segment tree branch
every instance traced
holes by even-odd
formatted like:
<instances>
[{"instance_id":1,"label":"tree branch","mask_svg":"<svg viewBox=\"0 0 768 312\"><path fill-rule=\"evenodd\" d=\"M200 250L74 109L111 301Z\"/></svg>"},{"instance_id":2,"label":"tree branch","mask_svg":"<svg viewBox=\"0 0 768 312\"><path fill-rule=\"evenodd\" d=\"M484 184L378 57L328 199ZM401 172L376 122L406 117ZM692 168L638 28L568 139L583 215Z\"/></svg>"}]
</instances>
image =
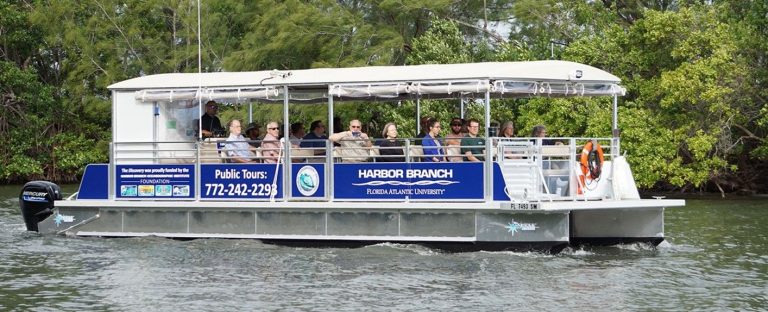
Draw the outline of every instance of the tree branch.
<instances>
[{"instance_id":1,"label":"tree branch","mask_svg":"<svg viewBox=\"0 0 768 312\"><path fill-rule=\"evenodd\" d=\"M495 32L476 25L471 24L457 19L452 18L452 17L445 16L443 17L454 22L477 30L488 35L493 38L496 42L501 43L505 43L508 41Z\"/></svg>"},{"instance_id":2,"label":"tree branch","mask_svg":"<svg viewBox=\"0 0 768 312\"><path fill-rule=\"evenodd\" d=\"M94 1L101 10L103 13L107 18L114 26L118 31L124 39L134 57L135 57L140 60L141 58L136 52L132 45L130 41L125 34L122 29L115 21L107 12L103 6L99 1Z\"/></svg>"},{"instance_id":3,"label":"tree branch","mask_svg":"<svg viewBox=\"0 0 768 312\"><path fill-rule=\"evenodd\" d=\"M766 139L758 137L753 133L744 127L738 124L735 123L732 125L738 128L742 131L748 135L746 136L742 136L742 138L747 138L752 139L765 143L766 141Z\"/></svg>"}]
</instances>

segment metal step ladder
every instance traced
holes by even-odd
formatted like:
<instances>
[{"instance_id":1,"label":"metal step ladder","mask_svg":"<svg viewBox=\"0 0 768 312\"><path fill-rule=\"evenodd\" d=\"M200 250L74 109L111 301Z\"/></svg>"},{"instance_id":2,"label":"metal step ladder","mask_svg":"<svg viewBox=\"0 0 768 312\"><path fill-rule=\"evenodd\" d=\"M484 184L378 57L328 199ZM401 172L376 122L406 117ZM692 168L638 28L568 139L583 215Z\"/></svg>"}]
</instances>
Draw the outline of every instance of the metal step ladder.
<instances>
[{"instance_id":1,"label":"metal step ladder","mask_svg":"<svg viewBox=\"0 0 768 312\"><path fill-rule=\"evenodd\" d=\"M500 166L505 183L506 183L505 192L513 201L524 201L537 200L541 184L540 175L540 169L536 162L535 155L535 147L533 142L527 141L500 141L497 146Z\"/></svg>"}]
</instances>

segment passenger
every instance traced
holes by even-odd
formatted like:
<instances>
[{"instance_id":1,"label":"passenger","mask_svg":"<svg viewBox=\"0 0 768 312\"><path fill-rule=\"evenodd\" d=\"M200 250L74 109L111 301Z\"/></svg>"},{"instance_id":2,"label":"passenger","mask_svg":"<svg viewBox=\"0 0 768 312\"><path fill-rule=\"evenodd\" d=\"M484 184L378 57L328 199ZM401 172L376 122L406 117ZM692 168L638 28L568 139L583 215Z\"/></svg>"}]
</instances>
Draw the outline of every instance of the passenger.
<instances>
[{"instance_id":1,"label":"passenger","mask_svg":"<svg viewBox=\"0 0 768 312\"><path fill-rule=\"evenodd\" d=\"M233 118L228 125L230 134L227 139L224 147L228 156L230 157L230 162L241 163L254 163L255 154L251 151L256 150L247 143L245 138L241 135L241 125L239 120Z\"/></svg>"},{"instance_id":2,"label":"passenger","mask_svg":"<svg viewBox=\"0 0 768 312\"><path fill-rule=\"evenodd\" d=\"M214 101L208 101L205 106L206 110L205 114L201 117L202 131L203 138L216 137L223 137L225 132L218 117L216 116L218 111L218 104Z\"/></svg>"},{"instance_id":3,"label":"passenger","mask_svg":"<svg viewBox=\"0 0 768 312\"><path fill-rule=\"evenodd\" d=\"M467 120L466 120L462 118L461 120L462 126L461 132L465 137L468 133L468 129L467 129L468 124Z\"/></svg>"},{"instance_id":4,"label":"passenger","mask_svg":"<svg viewBox=\"0 0 768 312\"><path fill-rule=\"evenodd\" d=\"M306 134L300 144L300 147L305 148L314 148L314 155L325 155L326 153L325 149L326 145L326 142L318 140L327 140L328 138L326 134L326 128L320 120L316 120L311 123L310 129L310 133Z\"/></svg>"},{"instance_id":5,"label":"passenger","mask_svg":"<svg viewBox=\"0 0 768 312\"><path fill-rule=\"evenodd\" d=\"M514 136L514 125L512 121L508 121L503 124L502 124L501 128L499 132L499 137L504 138L513 138Z\"/></svg>"},{"instance_id":6,"label":"passenger","mask_svg":"<svg viewBox=\"0 0 768 312\"><path fill-rule=\"evenodd\" d=\"M422 116L420 120L420 124L421 128L419 133L416 138L415 143L417 145L422 145L422 138L424 138L428 133L428 127L430 123L434 118L427 116Z\"/></svg>"},{"instance_id":7,"label":"passenger","mask_svg":"<svg viewBox=\"0 0 768 312\"><path fill-rule=\"evenodd\" d=\"M263 163L277 163L279 160L281 145L279 140L279 136L280 132L278 123L274 121L270 121L267 125L267 134L265 135L261 144L262 155L264 158Z\"/></svg>"},{"instance_id":8,"label":"passenger","mask_svg":"<svg viewBox=\"0 0 768 312\"><path fill-rule=\"evenodd\" d=\"M356 119L349 122L349 131L345 131L333 134L328 138L334 142L340 144L342 161L347 163L366 162L369 155L369 151L366 147L370 148L372 145L367 135L361 131L361 122Z\"/></svg>"},{"instance_id":9,"label":"passenger","mask_svg":"<svg viewBox=\"0 0 768 312\"><path fill-rule=\"evenodd\" d=\"M428 131L427 135L423 139L423 152L425 157L423 161L428 162L441 162L445 161L443 149L441 144L438 138L441 127L440 122L434 119L431 119L428 127Z\"/></svg>"},{"instance_id":10,"label":"passenger","mask_svg":"<svg viewBox=\"0 0 768 312\"><path fill-rule=\"evenodd\" d=\"M534 138L542 138L547 137L547 131L545 126L543 125L537 125L533 127L531 136ZM562 145L562 142L550 139L542 139L542 145ZM534 143L536 143L535 140Z\"/></svg>"},{"instance_id":11,"label":"passenger","mask_svg":"<svg viewBox=\"0 0 768 312\"><path fill-rule=\"evenodd\" d=\"M470 119L467 124L467 128L468 134L461 141L461 151L465 158L464 161L484 161L485 139L478 137L479 129L479 121L475 119Z\"/></svg>"},{"instance_id":12,"label":"passenger","mask_svg":"<svg viewBox=\"0 0 768 312\"><path fill-rule=\"evenodd\" d=\"M260 147L261 144L260 139L260 127L257 123L253 122L250 122L246 128L245 132L245 137L252 142L249 142L250 145L256 148Z\"/></svg>"},{"instance_id":13,"label":"passenger","mask_svg":"<svg viewBox=\"0 0 768 312\"><path fill-rule=\"evenodd\" d=\"M305 130L302 122L297 122L290 125L290 141L293 147L297 148L300 146L301 140L305 135Z\"/></svg>"},{"instance_id":14,"label":"passenger","mask_svg":"<svg viewBox=\"0 0 768 312\"><path fill-rule=\"evenodd\" d=\"M463 126L462 122L460 118L452 118L450 125L450 132L445 136L445 140L447 159L450 162L459 162L463 161L463 157L461 155L461 138L465 136L460 132Z\"/></svg>"},{"instance_id":15,"label":"passenger","mask_svg":"<svg viewBox=\"0 0 768 312\"><path fill-rule=\"evenodd\" d=\"M499 141L511 141L510 139L514 138L514 125L512 121L508 121L503 123L500 129L499 134ZM504 155L506 159L519 159L520 157L514 153L510 151L506 151Z\"/></svg>"},{"instance_id":16,"label":"passenger","mask_svg":"<svg viewBox=\"0 0 768 312\"><path fill-rule=\"evenodd\" d=\"M378 161L383 162L404 162L405 160L403 151L401 143L397 138L398 134L395 123L387 123L384 127L382 133L383 139L380 144L380 148L379 152L381 157L378 158Z\"/></svg>"}]
</instances>

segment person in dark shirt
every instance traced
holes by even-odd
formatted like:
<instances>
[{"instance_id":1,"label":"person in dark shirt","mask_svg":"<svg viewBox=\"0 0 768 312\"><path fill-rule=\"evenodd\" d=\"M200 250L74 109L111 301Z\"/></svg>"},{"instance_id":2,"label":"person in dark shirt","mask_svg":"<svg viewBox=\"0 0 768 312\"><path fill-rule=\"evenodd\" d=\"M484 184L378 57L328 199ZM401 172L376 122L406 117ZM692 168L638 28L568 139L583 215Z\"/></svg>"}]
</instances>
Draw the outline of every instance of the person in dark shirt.
<instances>
[{"instance_id":1,"label":"person in dark shirt","mask_svg":"<svg viewBox=\"0 0 768 312\"><path fill-rule=\"evenodd\" d=\"M432 121L434 121L434 118L427 116L423 116L420 120L421 130L420 128L420 133L418 134L414 143L417 145L422 145L422 139L428 134L429 130L428 128Z\"/></svg>"},{"instance_id":2,"label":"person in dark shirt","mask_svg":"<svg viewBox=\"0 0 768 312\"><path fill-rule=\"evenodd\" d=\"M479 136L479 121L475 119L470 119L467 123L468 134L465 137L461 139L461 152L464 156L464 161L484 161L485 147L485 139L480 137Z\"/></svg>"},{"instance_id":3,"label":"person in dark shirt","mask_svg":"<svg viewBox=\"0 0 768 312\"><path fill-rule=\"evenodd\" d=\"M257 123L253 122L252 122L247 125L245 132L244 130L244 132L246 139L250 140L249 144L254 147L260 147L261 142L260 141L259 142L261 133L260 132L260 127Z\"/></svg>"},{"instance_id":4,"label":"person in dark shirt","mask_svg":"<svg viewBox=\"0 0 768 312\"><path fill-rule=\"evenodd\" d=\"M214 101L208 101L205 106L206 112L201 118L202 130L202 134L203 138L213 137L218 135L223 137L224 130L218 117L216 116L218 111L218 104Z\"/></svg>"},{"instance_id":5,"label":"person in dark shirt","mask_svg":"<svg viewBox=\"0 0 768 312\"><path fill-rule=\"evenodd\" d=\"M327 140L328 136L325 134L326 128L320 120L316 120L311 123L310 128L310 132L304 136L300 144L300 147L305 148L314 148L314 155L325 155L326 142L318 140Z\"/></svg>"},{"instance_id":6,"label":"person in dark shirt","mask_svg":"<svg viewBox=\"0 0 768 312\"><path fill-rule=\"evenodd\" d=\"M537 125L533 127L531 135L534 138L542 138L547 137L547 131L545 126L543 125ZM562 145L562 142L556 141L558 140L546 139L542 139L542 145ZM535 139L534 141L533 139L534 144L536 143Z\"/></svg>"},{"instance_id":7,"label":"person in dark shirt","mask_svg":"<svg viewBox=\"0 0 768 312\"><path fill-rule=\"evenodd\" d=\"M380 162L404 162L405 158L403 157L404 153L401 143L397 139L398 132L394 123L388 123L383 127L382 135L384 138L380 143L380 147L379 151L380 155L377 160Z\"/></svg>"}]
</instances>

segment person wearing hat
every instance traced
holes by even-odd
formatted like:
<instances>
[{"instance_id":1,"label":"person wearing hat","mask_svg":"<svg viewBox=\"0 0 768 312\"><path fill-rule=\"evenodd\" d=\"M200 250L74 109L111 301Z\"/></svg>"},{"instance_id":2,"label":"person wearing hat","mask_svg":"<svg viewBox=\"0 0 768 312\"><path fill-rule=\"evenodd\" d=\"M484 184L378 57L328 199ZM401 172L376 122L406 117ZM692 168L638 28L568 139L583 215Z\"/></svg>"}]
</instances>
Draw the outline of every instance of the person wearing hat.
<instances>
[{"instance_id":1,"label":"person wearing hat","mask_svg":"<svg viewBox=\"0 0 768 312\"><path fill-rule=\"evenodd\" d=\"M257 123L253 122L252 122L247 125L247 126L244 132L245 136L247 139L253 141L248 143L250 144L250 145L257 148L261 146L260 137L260 127Z\"/></svg>"},{"instance_id":2,"label":"person wearing hat","mask_svg":"<svg viewBox=\"0 0 768 312\"><path fill-rule=\"evenodd\" d=\"M216 116L218 111L218 105L215 101L211 100L206 103L205 106L206 112L201 118L202 130L202 134L203 138L213 137L217 134L224 133L224 130L218 117Z\"/></svg>"}]
</instances>

